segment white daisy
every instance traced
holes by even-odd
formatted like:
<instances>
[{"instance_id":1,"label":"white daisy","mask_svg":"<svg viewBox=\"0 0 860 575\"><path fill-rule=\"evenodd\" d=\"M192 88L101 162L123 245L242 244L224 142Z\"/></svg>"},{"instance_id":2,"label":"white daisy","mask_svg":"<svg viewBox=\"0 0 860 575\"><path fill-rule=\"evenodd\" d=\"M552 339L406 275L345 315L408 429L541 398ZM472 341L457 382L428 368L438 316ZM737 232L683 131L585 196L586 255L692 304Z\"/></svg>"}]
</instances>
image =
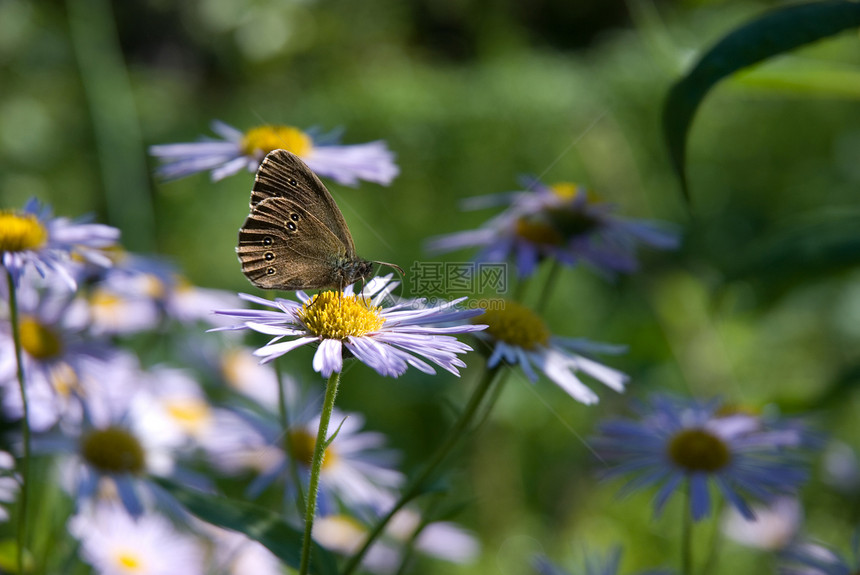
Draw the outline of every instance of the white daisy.
<instances>
[{"instance_id":1,"label":"white daisy","mask_svg":"<svg viewBox=\"0 0 860 575\"><path fill-rule=\"evenodd\" d=\"M357 297L353 292L353 286L348 286L343 292L325 291L312 297L301 291L295 292L299 302L278 298L273 301L241 293L241 298L278 311L244 310L215 310L219 314L240 319L243 323L230 329L251 329L274 337L269 343L254 353L265 361L270 361L303 345L317 343L318 347L313 360L313 368L327 378L343 369L344 355L354 357L384 376L399 377L410 366L433 375L436 370L418 355L459 376L458 368L466 365L456 356L472 349L450 335L478 331L486 326L462 323L467 319L482 314L482 309L458 310L454 306L467 298L429 307L415 306L413 302L406 301L387 307L382 305L399 282L392 282L390 275L372 279Z\"/></svg>"},{"instance_id":2,"label":"white daisy","mask_svg":"<svg viewBox=\"0 0 860 575\"><path fill-rule=\"evenodd\" d=\"M98 575L204 575L204 550L200 542L190 535L176 530L168 520L156 514L146 514L136 518L132 517L122 508L114 505L100 504L89 512L84 511L70 519L68 526L69 532L80 541L80 557L92 566Z\"/></svg>"},{"instance_id":3,"label":"white daisy","mask_svg":"<svg viewBox=\"0 0 860 575\"><path fill-rule=\"evenodd\" d=\"M285 149L300 157L317 175L331 178L342 185L355 185L362 180L388 185L400 172L394 161L394 155L387 147L384 140L355 145L338 145L331 136L320 137L291 126L277 125L262 125L243 132L220 121L213 121L211 128L221 139L205 139L199 142L150 146L149 153L163 161L157 172L164 179L174 179L205 171L211 171L212 180L217 181L245 169L255 173L266 154L276 149Z\"/></svg>"}]
</instances>

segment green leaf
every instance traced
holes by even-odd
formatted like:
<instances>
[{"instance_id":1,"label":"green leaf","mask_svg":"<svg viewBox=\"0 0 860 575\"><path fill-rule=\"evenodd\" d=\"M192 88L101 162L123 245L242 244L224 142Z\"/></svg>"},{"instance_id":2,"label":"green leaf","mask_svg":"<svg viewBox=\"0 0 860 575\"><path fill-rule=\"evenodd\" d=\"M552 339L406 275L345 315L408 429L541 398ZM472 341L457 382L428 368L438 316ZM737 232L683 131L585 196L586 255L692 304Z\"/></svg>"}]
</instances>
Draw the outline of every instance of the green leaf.
<instances>
[{"instance_id":1,"label":"green leaf","mask_svg":"<svg viewBox=\"0 0 860 575\"><path fill-rule=\"evenodd\" d=\"M766 300L772 302L794 287L857 268L860 263L860 212L854 211L830 211L811 215L801 223L772 234L746 255L738 258L732 269L727 270L727 281L743 280L748 282L763 293Z\"/></svg>"},{"instance_id":2,"label":"green leaf","mask_svg":"<svg viewBox=\"0 0 860 575\"><path fill-rule=\"evenodd\" d=\"M729 81L732 85L746 89L764 92L778 92L784 94L794 94L809 97L860 99L860 67L853 64L808 59L791 56L778 57L765 65L753 67L735 74Z\"/></svg>"},{"instance_id":3,"label":"green leaf","mask_svg":"<svg viewBox=\"0 0 860 575\"><path fill-rule=\"evenodd\" d=\"M188 511L202 520L220 527L241 532L263 545L290 567L299 568L302 543L302 532L286 523L276 514L265 508L244 502L187 488L165 479L159 479L159 484L170 492ZM320 575L337 575L337 570L334 555L314 542L312 550L311 572Z\"/></svg>"},{"instance_id":4,"label":"green leaf","mask_svg":"<svg viewBox=\"0 0 860 575\"><path fill-rule=\"evenodd\" d=\"M772 11L733 31L723 38L703 56L689 73L672 86L664 103L663 120L664 136L673 168L680 179L683 195L689 202L689 193L685 167L687 136L698 106L712 87L724 78L742 69L774 56L860 25L860 2L841 0L831 0L820 2L790 5Z\"/></svg>"}]
</instances>

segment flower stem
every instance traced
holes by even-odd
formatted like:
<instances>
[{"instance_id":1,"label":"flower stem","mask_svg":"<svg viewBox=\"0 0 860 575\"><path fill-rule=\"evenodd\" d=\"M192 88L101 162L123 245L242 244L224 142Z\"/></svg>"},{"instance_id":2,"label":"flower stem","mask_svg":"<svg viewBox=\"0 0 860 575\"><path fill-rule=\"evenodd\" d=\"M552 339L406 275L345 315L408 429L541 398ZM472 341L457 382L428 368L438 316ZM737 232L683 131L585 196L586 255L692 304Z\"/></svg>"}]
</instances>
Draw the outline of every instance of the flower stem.
<instances>
[{"instance_id":1,"label":"flower stem","mask_svg":"<svg viewBox=\"0 0 860 575\"><path fill-rule=\"evenodd\" d=\"M688 480L685 491L684 504L682 507L682 523L681 546L681 575L692 575L692 513L691 490Z\"/></svg>"},{"instance_id":2,"label":"flower stem","mask_svg":"<svg viewBox=\"0 0 860 575\"><path fill-rule=\"evenodd\" d=\"M551 266L544 284L539 298L534 307L534 311L539 314L544 310L549 299L552 291L558 278L561 267L557 259L551 259Z\"/></svg>"},{"instance_id":3,"label":"flower stem","mask_svg":"<svg viewBox=\"0 0 860 575\"><path fill-rule=\"evenodd\" d=\"M23 567L26 539L28 504L30 453L30 439L29 412L22 355L22 350L18 309L15 281L11 273L7 269L7 278L11 329L14 343L18 382L21 395L23 416L22 423L23 456L21 464L21 484L20 503L18 521L17 544L18 549L17 558L18 573L23 573Z\"/></svg>"},{"instance_id":4,"label":"flower stem","mask_svg":"<svg viewBox=\"0 0 860 575\"><path fill-rule=\"evenodd\" d=\"M311 466L311 470L305 514L305 523L302 552L300 564L300 575L308 575L310 562L310 553L312 541L312 530L315 517L320 475L324 456L327 445L328 428L334 405L340 378L340 372L333 372L327 382L325 395Z\"/></svg>"},{"instance_id":5,"label":"flower stem","mask_svg":"<svg viewBox=\"0 0 860 575\"><path fill-rule=\"evenodd\" d=\"M459 441L468 429L477 413L478 408L500 372L500 365L486 371L483 378L473 392L466 407L448 434L444 442L438 447L433 456L418 475L414 476L393 508L381 519L370 533L361 549L350 558L341 575L349 575L354 572L373 543L378 538L394 515L410 501L420 495L425 484Z\"/></svg>"},{"instance_id":6,"label":"flower stem","mask_svg":"<svg viewBox=\"0 0 860 575\"><path fill-rule=\"evenodd\" d=\"M278 389L278 400L279 422L281 426L282 434L281 440L285 442L288 449L289 445L289 439L290 425L284 377L276 363L274 367ZM296 498L295 502L300 514L306 507L304 496L298 470L298 466L295 457L288 457L290 474L296 489ZM286 497L283 503L285 509L287 504ZM284 489L285 497L288 490Z\"/></svg>"}]
</instances>

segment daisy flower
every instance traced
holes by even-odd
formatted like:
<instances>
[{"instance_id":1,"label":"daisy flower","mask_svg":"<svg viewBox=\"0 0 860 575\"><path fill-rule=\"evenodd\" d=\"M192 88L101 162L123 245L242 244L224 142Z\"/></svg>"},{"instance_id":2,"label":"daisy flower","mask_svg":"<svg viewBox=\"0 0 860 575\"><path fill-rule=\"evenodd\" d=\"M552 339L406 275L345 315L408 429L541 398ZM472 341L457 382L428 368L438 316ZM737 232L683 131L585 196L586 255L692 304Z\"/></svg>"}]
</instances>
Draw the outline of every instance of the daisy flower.
<instances>
[{"instance_id":1,"label":"daisy flower","mask_svg":"<svg viewBox=\"0 0 860 575\"><path fill-rule=\"evenodd\" d=\"M464 564L474 561L480 551L480 545L471 533L450 522L431 522L425 525L419 515L412 510L404 509L395 516L387 528L383 538L374 543L362 560L363 567L374 573L386 574L395 572L404 558L404 549L407 544L412 544L417 552L429 557L453 563ZM370 530L353 517L343 514L331 514L319 517L315 522L313 532L314 540L327 549L348 556L355 554L365 542ZM416 530L420 526L423 530L412 540Z\"/></svg>"},{"instance_id":2,"label":"daisy flower","mask_svg":"<svg viewBox=\"0 0 860 575\"><path fill-rule=\"evenodd\" d=\"M164 517L151 513L134 518L117 505L101 504L89 512L81 512L69 520L68 530L80 543L80 557L92 566L98 575L173 575L180 573L187 575L204 575L204 550L201 542L190 535L179 531Z\"/></svg>"},{"instance_id":3,"label":"daisy flower","mask_svg":"<svg viewBox=\"0 0 860 575\"><path fill-rule=\"evenodd\" d=\"M53 217L49 208L35 199L30 199L21 211L0 210L0 253L2 264L17 286L25 269L33 267L42 277L55 274L72 290L76 289L76 283L72 269L72 256L78 257L85 261L109 267L111 261L101 250L115 244L119 237L119 230L109 226Z\"/></svg>"},{"instance_id":4,"label":"daisy flower","mask_svg":"<svg viewBox=\"0 0 860 575\"><path fill-rule=\"evenodd\" d=\"M627 492L660 484L654 501L655 511L659 513L673 493L683 489L688 490L692 516L695 521L707 517L712 509L709 484L715 484L724 497L747 519L755 519L755 513L747 502L747 496L767 502L780 495L793 495L808 476L801 456L808 441L802 429L761 417L744 414L723 415L720 401L698 401L655 395L647 406L641 406L639 419L612 420L603 424L593 446L608 465L607 477L632 475L625 487Z\"/></svg>"},{"instance_id":5,"label":"daisy flower","mask_svg":"<svg viewBox=\"0 0 860 575\"><path fill-rule=\"evenodd\" d=\"M840 553L827 546L816 543L806 542L798 542L779 553L780 560L779 573L786 575L852 575L860 571L860 530L855 530L851 543L851 549L850 554Z\"/></svg>"},{"instance_id":6,"label":"daisy flower","mask_svg":"<svg viewBox=\"0 0 860 575\"><path fill-rule=\"evenodd\" d=\"M656 222L628 219L615 214L615 206L601 201L593 194L581 186L566 182L548 186L535 179L525 181L527 190L467 200L465 208L472 209L502 204L507 206L503 212L476 230L455 233L430 240L427 248L434 253L443 253L463 248L477 247L481 250L474 259L479 262L515 261L519 278L531 277L541 260L552 259L569 266L583 262L611 277L618 273L633 273L638 267L636 252L639 243L660 249L675 249L679 242L677 233Z\"/></svg>"},{"instance_id":7,"label":"daisy flower","mask_svg":"<svg viewBox=\"0 0 860 575\"><path fill-rule=\"evenodd\" d=\"M256 497L275 482L289 478L290 458L305 472L309 470L319 424L319 406L317 401L290 401L289 427L285 432L275 413L257 414L245 413L240 416L246 425L238 425L237 421L224 421L225 425L204 446L214 463L224 471L235 472L247 469L256 469L260 474L248 487L248 496ZM396 491L404 481L404 475L392 468L397 454L384 448L386 439L383 434L364 430L364 417L356 413L345 414L335 409L331 418L340 425L336 438L326 447L320 478L321 508L332 508L336 499L350 509L378 511L393 504Z\"/></svg>"},{"instance_id":8,"label":"daisy flower","mask_svg":"<svg viewBox=\"0 0 860 575\"><path fill-rule=\"evenodd\" d=\"M64 416L67 421L80 420L80 410L77 405L77 397L97 393L106 373L112 371L109 364L124 354L104 342L89 337L88 325L69 311L72 301L71 292L56 290L36 289L25 281L18 290L19 326L23 366L30 405L29 421L34 431L46 430ZM17 377L15 356L11 352L14 348L10 323L5 323L0 326L0 388L3 392L3 408L6 414L14 418L22 418L23 410ZM125 389L117 382L111 387L123 394Z\"/></svg>"},{"instance_id":9,"label":"daisy flower","mask_svg":"<svg viewBox=\"0 0 860 575\"><path fill-rule=\"evenodd\" d=\"M794 497L779 497L767 505L753 505L752 508L756 518L752 520L747 519L734 508L727 509L724 515L721 527L723 534L739 544L765 550L779 550L792 542L800 529L803 517L802 507L798 499Z\"/></svg>"},{"instance_id":10,"label":"daisy flower","mask_svg":"<svg viewBox=\"0 0 860 575\"><path fill-rule=\"evenodd\" d=\"M134 394L129 410L137 432L147 436L160 436L159 443L177 448L193 445L203 440L205 436L217 433L215 414L216 410L211 406L199 383L185 370L163 366L154 366L141 377L144 390Z\"/></svg>"},{"instance_id":11,"label":"daisy flower","mask_svg":"<svg viewBox=\"0 0 860 575\"><path fill-rule=\"evenodd\" d=\"M76 302L75 313L87 318L94 333L103 334L131 334L154 329L168 319L189 325L200 320L216 326L211 310L218 307L239 306L240 302L234 293L195 286L177 272L172 265L157 259L128 254L117 258L117 263L98 278L87 295Z\"/></svg>"},{"instance_id":12,"label":"daisy flower","mask_svg":"<svg viewBox=\"0 0 860 575\"><path fill-rule=\"evenodd\" d=\"M386 527L386 536L402 545L406 545L414 538L412 543L417 551L427 556L450 562L461 564L471 563L475 560L480 552L480 544L472 533L450 521L436 521L424 524L424 520L419 513L410 508L405 508L398 511Z\"/></svg>"},{"instance_id":13,"label":"daisy flower","mask_svg":"<svg viewBox=\"0 0 860 575\"><path fill-rule=\"evenodd\" d=\"M205 171L211 171L212 180L217 181L245 169L254 173L267 154L276 149L285 149L300 157L316 174L333 179L339 184L353 186L362 180L388 185L400 172L394 161L394 156L383 141L354 145L339 145L333 135L319 136L291 126L279 125L262 125L243 132L220 121L214 121L210 127L221 139L208 138L198 142L150 146L149 153L163 161L157 173L163 178L174 179Z\"/></svg>"},{"instance_id":14,"label":"daisy flower","mask_svg":"<svg viewBox=\"0 0 860 575\"><path fill-rule=\"evenodd\" d=\"M254 353L265 361L270 361L304 345L318 343L312 367L326 378L343 369L344 354L354 357L384 376L399 377L410 366L432 375L436 370L419 355L459 377L458 367L466 366L456 355L472 349L449 334L480 331L486 326L463 324L465 320L481 314L482 310L457 310L454 306L467 298L424 308L420 302L405 301L386 307L383 303L399 282L392 282L390 274L384 277L376 277L367 284L359 295L353 294L353 286L348 286L343 292L325 291L312 297L301 291L295 292L299 302L278 298L273 301L241 293L242 299L276 310L222 310L215 313L240 319L243 323L237 326L216 329L250 329L275 338Z\"/></svg>"},{"instance_id":15,"label":"daisy flower","mask_svg":"<svg viewBox=\"0 0 860 575\"><path fill-rule=\"evenodd\" d=\"M220 528L201 522L201 529L208 534L213 544L212 572L221 575L283 575L284 571L280 560L264 546L241 533Z\"/></svg>"},{"instance_id":16,"label":"daisy flower","mask_svg":"<svg viewBox=\"0 0 860 575\"><path fill-rule=\"evenodd\" d=\"M33 438L33 453L61 455L60 464L60 475L64 488L75 496L79 503L95 502L106 499L118 499L131 515L138 516L143 514L146 502L158 501L174 508L179 506L148 477L173 475L175 470L172 437L168 434L144 434L137 430L135 423L128 415L128 410L120 407L99 411L88 409L85 404L83 425L75 432L54 432Z\"/></svg>"},{"instance_id":17,"label":"daisy flower","mask_svg":"<svg viewBox=\"0 0 860 575\"><path fill-rule=\"evenodd\" d=\"M515 302L506 300L488 300L484 314L478 320L488 325L487 330L474 334L478 340L486 343L485 353L489 355L487 367L494 368L502 362L519 367L529 380L536 382L540 371L577 401L587 404L593 404L599 402L599 397L577 377L577 373L584 373L616 391L623 392L628 378L625 374L601 364L580 354L603 353L619 354L625 352L627 347L593 342L584 339L568 338L553 335L542 319L531 310Z\"/></svg>"},{"instance_id":18,"label":"daisy flower","mask_svg":"<svg viewBox=\"0 0 860 575\"><path fill-rule=\"evenodd\" d=\"M269 410L274 411L278 409L279 394L278 389L278 377L272 364L260 364L259 359L255 356L252 348L235 345L231 345L219 351L213 362L219 366L220 375L229 388L253 400ZM289 380L289 376L281 375L284 379ZM296 383L290 382L287 387Z\"/></svg>"}]
</instances>

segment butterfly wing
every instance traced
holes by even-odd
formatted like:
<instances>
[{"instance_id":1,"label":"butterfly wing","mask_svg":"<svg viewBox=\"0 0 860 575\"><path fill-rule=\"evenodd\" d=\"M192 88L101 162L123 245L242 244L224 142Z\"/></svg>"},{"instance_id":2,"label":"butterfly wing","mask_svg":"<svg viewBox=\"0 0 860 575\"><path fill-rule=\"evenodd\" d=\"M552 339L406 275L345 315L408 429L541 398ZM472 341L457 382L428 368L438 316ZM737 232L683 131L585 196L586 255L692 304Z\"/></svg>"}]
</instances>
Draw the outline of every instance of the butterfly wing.
<instances>
[{"instance_id":1,"label":"butterfly wing","mask_svg":"<svg viewBox=\"0 0 860 575\"><path fill-rule=\"evenodd\" d=\"M338 287L337 263L348 259L347 248L341 240L330 231L327 225L302 205L292 199L280 197L270 197L261 200L251 208L251 212L239 232L239 242L236 250L242 267L242 271L254 285L266 289L294 290Z\"/></svg>"},{"instance_id":2,"label":"butterfly wing","mask_svg":"<svg viewBox=\"0 0 860 575\"><path fill-rule=\"evenodd\" d=\"M297 156L285 150L274 150L267 155L258 169L251 195L250 204L252 209L262 201L269 198L284 198L292 201L314 215L325 227L341 241L350 256L355 256L354 242L341 212L331 195L324 185L308 166Z\"/></svg>"}]
</instances>

